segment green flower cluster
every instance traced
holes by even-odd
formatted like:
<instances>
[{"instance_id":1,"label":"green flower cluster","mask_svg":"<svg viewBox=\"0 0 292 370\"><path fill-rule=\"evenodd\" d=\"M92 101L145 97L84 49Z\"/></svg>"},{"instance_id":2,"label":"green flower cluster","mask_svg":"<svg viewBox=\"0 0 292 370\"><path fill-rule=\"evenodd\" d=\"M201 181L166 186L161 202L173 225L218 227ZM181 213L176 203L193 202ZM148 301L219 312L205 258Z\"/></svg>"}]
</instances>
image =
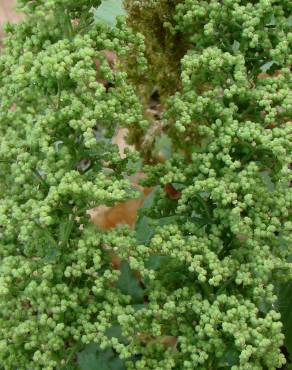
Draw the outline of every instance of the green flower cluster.
<instances>
[{"instance_id":1,"label":"green flower cluster","mask_svg":"<svg viewBox=\"0 0 292 370\"><path fill-rule=\"evenodd\" d=\"M109 50L120 56L135 52L138 68L144 69L143 45L140 38L120 23L115 30L93 22L93 16L89 11L94 1L75 2L69 1L21 1L22 10L32 12L20 24L7 26L8 36L0 56L0 191L0 364L6 369L60 369L81 346L98 339L106 329L105 323L110 311L106 309L128 300L115 285L119 273L111 268L108 243L100 232L90 224L86 211L100 204L109 205L138 196L124 176L131 172L131 162L136 161L136 152L129 153L127 159L121 159L117 146L111 143L111 138L119 125L144 125L141 107L132 87L126 81L126 74L117 68L112 69L103 51ZM124 237L116 243L127 243L127 231ZM107 88L101 81L108 81Z\"/></svg>"},{"instance_id":2,"label":"green flower cluster","mask_svg":"<svg viewBox=\"0 0 292 370\"><path fill-rule=\"evenodd\" d=\"M285 56L291 64L291 54L288 49L291 42L291 6L288 1L268 0L249 2L239 0L222 2L215 0L206 1L190 0L173 0L169 1L161 0L125 0L126 8L129 12L128 23L145 36L146 50L146 55L152 71L147 76L147 82L152 88L157 87L164 98L181 88L180 74L181 70L180 60L188 49L202 50L209 46L217 45L223 51L235 53L240 50L245 56L245 63L252 70L258 69L266 60L276 66L282 66L282 60Z\"/></svg>"},{"instance_id":3,"label":"green flower cluster","mask_svg":"<svg viewBox=\"0 0 292 370\"><path fill-rule=\"evenodd\" d=\"M94 22L91 7L100 5L100 1L44 0L19 0L20 8L28 15L18 26L7 26L8 37L0 58L0 362L4 369L35 370L75 369L88 352L92 367L102 367L96 357L95 344L110 357L119 355L108 368L136 370L219 369L246 370L277 369L287 361L280 350L284 339L280 315L277 309L276 282L284 282L292 277L292 270L288 258L291 253L292 160L291 89L291 42L289 2L285 0L234 1L158 0L125 1L129 16L128 23L146 35L136 34L119 19L114 29ZM147 154L144 184L153 187L140 211L136 229L132 231L125 227L103 232L92 225L85 211L98 205L112 205L138 196L126 177L133 172L138 155L130 151L123 159L111 139L120 125L128 127L132 141L139 143L140 157ZM153 85L163 97L162 116L159 122L147 122L137 90L146 94ZM167 159L155 164L155 155L143 143L154 143L158 126L170 148ZM107 58L108 51L114 52L118 59L113 68ZM113 255L122 259L118 271L112 262ZM163 40L165 48L159 48L159 40ZM150 66L147 73L146 59ZM128 81L136 81L135 87Z\"/></svg>"},{"instance_id":4,"label":"green flower cluster","mask_svg":"<svg viewBox=\"0 0 292 370\"><path fill-rule=\"evenodd\" d=\"M131 316L130 321L132 329L151 337L172 336L177 337L177 346L167 351L160 343L141 344L139 350L146 357L134 368L169 369L216 369L222 367L236 369L276 369L285 361L279 349L283 341L279 314L275 312L275 295L273 282L278 279L291 278L291 265L286 262L291 246L291 191L288 187L292 172L286 168L289 162L288 141L289 130L283 128L281 151L287 146L285 154L281 158L278 145L271 140L269 156L266 164L254 158L245 163L245 159L232 159L232 145L240 132L240 127L231 135L226 135L230 142L230 153L221 153L226 147L223 132L231 128L227 120L226 125L217 123L210 131L215 134L211 144L200 153L195 154L189 163L178 157L156 168L155 178L151 167L153 183L163 185L170 182L182 193L178 201L168 200L166 195L159 191L152 212L146 214L152 219L173 217L176 223L159 228L148 244L138 247L130 257L131 266L141 272L147 287L148 304L135 315L135 326ZM277 162L273 154L274 149L277 154ZM272 168L266 169L269 160Z\"/></svg>"},{"instance_id":5,"label":"green flower cluster","mask_svg":"<svg viewBox=\"0 0 292 370\"><path fill-rule=\"evenodd\" d=\"M250 3L243 1L205 1L186 0L179 2L171 22L160 25L184 35L185 41L192 45L181 61L181 89L168 100L163 118L163 131L172 141L173 156L162 163L146 166L147 180L143 183L156 187L151 206L141 212L141 222L147 218L153 235L128 255L131 267L140 271L146 287L147 303L142 309L120 321L124 331L136 339L126 348L132 355L143 354L130 368L139 369L276 369L286 362L280 348L283 343L282 325L276 309L275 281L292 279L292 271L288 258L291 248L292 171L289 167L292 161L291 90L291 34L289 30L289 7L286 1L257 1ZM176 338L175 345L165 346L165 338ZM175 197L162 189L171 185L176 193ZM146 6L141 0L140 7Z\"/></svg>"}]
</instances>

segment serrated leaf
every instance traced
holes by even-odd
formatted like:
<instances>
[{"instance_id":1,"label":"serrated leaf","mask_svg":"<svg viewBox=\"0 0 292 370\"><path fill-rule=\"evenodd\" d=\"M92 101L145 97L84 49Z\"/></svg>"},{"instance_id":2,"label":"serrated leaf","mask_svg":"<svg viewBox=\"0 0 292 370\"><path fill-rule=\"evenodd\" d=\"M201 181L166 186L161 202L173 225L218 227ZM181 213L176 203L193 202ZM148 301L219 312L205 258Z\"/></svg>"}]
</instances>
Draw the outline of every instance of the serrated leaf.
<instances>
[{"instance_id":1,"label":"serrated leaf","mask_svg":"<svg viewBox=\"0 0 292 370\"><path fill-rule=\"evenodd\" d=\"M147 261L145 265L147 268L164 273L169 273L173 276L174 276L177 270L177 269L181 267L181 263L179 262L174 258L169 256L157 255L151 255Z\"/></svg>"},{"instance_id":2,"label":"serrated leaf","mask_svg":"<svg viewBox=\"0 0 292 370\"><path fill-rule=\"evenodd\" d=\"M112 349L108 349L106 350L98 353L96 365L95 370L125 370L125 366L123 361L116 355L115 354Z\"/></svg>"},{"instance_id":3,"label":"serrated leaf","mask_svg":"<svg viewBox=\"0 0 292 370\"><path fill-rule=\"evenodd\" d=\"M160 135L162 136L156 138L155 140L154 149L153 151L155 155L161 157L165 160L170 159L172 154L172 142L170 138L165 134Z\"/></svg>"},{"instance_id":4,"label":"serrated leaf","mask_svg":"<svg viewBox=\"0 0 292 370\"><path fill-rule=\"evenodd\" d=\"M115 354L111 348L102 351L97 344L89 344L83 351L77 354L78 364L81 370L125 370L125 366L123 361L119 358L117 354Z\"/></svg>"},{"instance_id":5,"label":"serrated leaf","mask_svg":"<svg viewBox=\"0 0 292 370\"><path fill-rule=\"evenodd\" d=\"M210 220L208 218L204 217L205 218L194 216L190 218L189 221L196 224L198 227L202 227L206 225L210 224Z\"/></svg>"},{"instance_id":6,"label":"serrated leaf","mask_svg":"<svg viewBox=\"0 0 292 370\"><path fill-rule=\"evenodd\" d=\"M136 173L141 171L142 167L142 160L137 161L133 161L129 160L127 163L126 168L126 172Z\"/></svg>"},{"instance_id":7,"label":"serrated leaf","mask_svg":"<svg viewBox=\"0 0 292 370\"><path fill-rule=\"evenodd\" d=\"M97 369L96 364L97 366L97 353L99 350L99 346L96 344L92 343L92 344L87 345L85 349L81 352L77 354L78 363L81 370L95 370Z\"/></svg>"},{"instance_id":8,"label":"serrated leaf","mask_svg":"<svg viewBox=\"0 0 292 370\"><path fill-rule=\"evenodd\" d=\"M147 307L147 305L143 303L144 304L140 303L138 304L133 304L132 307L137 311L141 310L142 309Z\"/></svg>"},{"instance_id":9,"label":"serrated leaf","mask_svg":"<svg viewBox=\"0 0 292 370\"><path fill-rule=\"evenodd\" d=\"M154 270L158 270L162 265L168 261L169 261L170 257L166 256L155 255L151 255L148 260L146 264L146 267L151 269Z\"/></svg>"},{"instance_id":10,"label":"serrated leaf","mask_svg":"<svg viewBox=\"0 0 292 370\"><path fill-rule=\"evenodd\" d=\"M219 365L223 366L227 366L231 367L238 364L239 362L239 354L237 350L233 348L228 348L230 349L226 350L224 354L220 360L220 364Z\"/></svg>"},{"instance_id":11,"label":"serrated leaf","mask_svg":"<svg viewBox=\"0 0 292 370\"><path fill-rule=\"evenodd\" d=\"M142 303L144 295L143 290L140 286L129 265L127 261L122 261L120 269L121 273L119 279L117 283L117 286L122 292L123 293L131 296L134 303Z\"/></svg>"},{"instance_id":12,"label":"serrated leaf","mask_svg":"<svg viewBox=\"0 0 292 370\"><path fill-rule=\"evenodd\" d=\"M156 186L145 198L143 204L140 208L140 211L143 210L151 208L153 206L155 195L158 189Z\"/></svg>"},{"instance_id":13,"label":"serrated leaf","mask_svg":"<svg viewBox=\"0 0 292 370\"><path fill-rule=\"evenodd\" d=\"M178 216L166 216L168 217L164 217L156 220L157 224L157 226L161 227L167 225L174 223L176 223L178 219Z\"/></svg>"},{"instance_id":14,"label":"serrated leaf","mask_svg":"<svg viewBox=\"0 0 292 370\"><path fill-rule=\"evenodd\" d=\"M60 254L59 250L56 248L50 248L47 253L43 260L44 260L45 263L51 263L55 262L58 257Z\"/></svg>"},{"instance_id":15,"label":"serrated leaf","mask_svg":"<svg viewBox=\"0 0 292 370\"><path fill-rule=\"evenodd\" d=\"M116 20L117 16L125 15L126 13L124 8L123 7L123 1L121 0L104 0L98 8L94 10L94 15L96 20L101 21L106 24L112 27L116 26Z\"/></svg>"},{"instance_id":16,"label":"serrated leaf","mask_svg":"<svg viewBox=\"0 0 292 370\"><path fill-rule=\"evenodd\" d=\"M263 313L266 314L271 310L271 304L268 303L264 301L261 301L258 305L259 310Z\"/></svg>"},{"instance_id":17,"label":"serrated leaf","mask_svg":"<svg viewBox=\"0 0 292 370\"><path fill-rule=\"evenodd\" d=\"M152 225L151 227L151 220L149 217L143 216L137 220L135 231L136 231L136 238L138 243L148 245L152 236L154 235L154 229Z\"/></svg>"},{"instance_id":18,"label":"serrated leaf","mask_svg":"<svg viewBox=\"0 0 292 370\"><path fill-rule=\"evenodd\" d=\"M43 261L46 263L51 263L55 261L58 257L60 255L60 251L57 244L56 240L54 238L48 230L48 229L40 227L37 223L36 225L40 231L39 239L36 240L36 244L37 243L44 248L45 254Z\"/></svg>"},{"instance_id":19,"label":"serrated leaf","mask_svg":"<svg viewBox=\"0 0 292 370\"><path fill-rule=\"evenodd\" d=\"M148 245L151 239L154 234L157 227L161 227L169 224L177 222L178 216L172 216L164 217L157 219L153 219L149 217L145 216L143 216L137 220L135 231L136 231L136 238L138 242L139 243L143 244Z\"/></svg>"},{"instance_id":20,"label":"serrated leaf","mask_svg":"<svg viewBox=\"0 0 292 370\"><path fill-rule=\"evenodd\" d=\"M154 262L153 268L156 272L157 280L161 281L163 285L167 286L170 289L176 289L182 286L187 283L188 277L185 273L185 267L184 263L173 257L165 256L158 257L158 255L155 255L159 258L155 261L155 257L151 261L150 257L147 263L147 267L150 268L149 264ZM144 281L145 283L146 287L150 281L146 277Z\"/></svg>"},{"instance_id":21,"label":"serrated leaf","mask_svg":"<svg viewBox=\"0 0 292 370\"><path fill-rule=\"evenodd\" d=\"M268 190L270 191L268 192L273 192L275 190L275 186L271 179L271 178L268 172L267 171L263 171L259 173Z\"/></svg>"},{"instance_id":22,"label":"serrated leaf","mask_svg":"<svg viewBox=\"0 0 292 370\"><path fill-rule=\"evenodd\" d=\"M278 285L278 301L277 303L278 309L281 314L281 320L283 324L283 331L285 335L285 345L289 353L290 358L292 359L292 280Z\"/></svg>"},{"instance_id":23,"label":"serrated leaf","mask_svg":"<svg viewBox=\"0 0 292 370\"><path fill-rule=\"evenodd\" d=\"M66 365L59 370L79 370L79 368L74 364L68 364Z\"/></svg>"},{"instance_id":24,"label":"serrated leaf","mask_svg":"<svg viewBox=\"0 0 292 370\"><path fill-rule=\"evenodd\" d=\"M235 39L232 45L232 48L233 52L237 52L238 51L240 47L240 43L236 40Z\"/></svg>"},{"instance_id":25,"label":"serrated leaf","mask_svg":"<svg viewBox=\"0 0 292 370\"><path fill-rule=\"evenodd\" d=\"M124 343L124 344L128 343L127 337L126 339L122 334L122 332L121 328L119 324L115 324L110 327L110 328L106 330L106 334L109 339L113 338L113 337L118 339L120 343Z\"/></svg>"},{"instance_id":26,"label":"serrated leaf","mask_svg":"<svg viewBox=\"0 0 292 370\"><path fill-rule=\"evenodd\" d=\"M272 14L269 19L267 23L266 22L266 26L276 26L277 22L276 24L276 19L274 14Z\"/></svg>"}]
</instances>

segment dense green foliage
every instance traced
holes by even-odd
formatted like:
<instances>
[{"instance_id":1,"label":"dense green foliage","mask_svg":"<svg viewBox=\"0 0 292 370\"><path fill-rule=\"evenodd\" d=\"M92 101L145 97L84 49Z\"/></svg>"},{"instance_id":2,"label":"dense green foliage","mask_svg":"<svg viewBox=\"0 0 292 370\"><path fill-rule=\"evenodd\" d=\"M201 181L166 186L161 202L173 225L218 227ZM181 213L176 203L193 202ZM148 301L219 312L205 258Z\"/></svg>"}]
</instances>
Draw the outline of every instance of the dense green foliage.
<instances>
[{"instance_id":1,"label":"dense green foliage","mask_svg":"<svg viewBox=\"0 0 292 370\"><path fill-rule=\"evenodd\" d=\"M23 1L19 4L28 15L20 25L8 27L9 36L0 57L0 297L0 362L4 369L97 369L147 369L160 370L195 369L270 370L279 368L286 362L281 350L284 340L280 311L285 315L285 303L275 294L290 289L285 283L292 277L290 262L292 222L291 157L292 141L291 108L291 58L290 3L284 0L230 1L126 1L129 16L128 23L141 33L134 33L120 18L114 28L93 21L92 6L98 6L101 1L73 0ZM122 227L105 232L91 226L86 210L100 204L110 205L138 196L126 179L138 158L138 153L129 151L123 160L110 140L118 126L127 126L145 164L143 170L147 174L144 184L154 188L141 207L135 231ZM162 116L146 122L143 108L147 95L154 87L162 97ZM158 162L153 148L159 134L169 147L166 161ZM104 50L115 51L121 63L112 70L105 55ZM113 269L109 252L113 252L123 259L119 270ZM164 190L167 186L172 188L175 196ZM165 46L159 50L160 37Z\"/></svg>"},{"instance_id":2,"label":"dense green foliage","mask_svg":"<svg viewBox=\"0 0 292 370\"><path fill-rule=\"evenodd\" d=\"M100 204L112 205L116 202L138 196L123 175L131 170L128 160L135 160L135 153L130 154L127 160L121 160L116 146L111 144L111 138L118 124L143 123L140 106L131 86L126 83L124 72L112 71L104 54L103 49L109 49L124 56L131 49L139 59L140 42L131 31L120 29L111 30L100 24L92 25L93 17L89 12L89 2L84 2L84 7L71 8L72 2L30 2L24 10L33 11L21 24L8 28L9 36L6 40L6 46L0 57L1 84L0 89L1 112L0 119L0 185L1 189L0 212L1 233L0 250L0 362L6 369L54 369L66 362L73 349L90 342L102 331L104 320L109 313L104 307L113 307L128 298L122 297L114 283L118 276L118 272L110 270L110 260L105 249L112 236L102 236L89 222L86 210ZM111 81L114 87L108 89L96 79ZM81 16L79 25L71 24L71 19ZM97 72L95 62L98 58L101 65ZM126 236L120 243L126 243Z\"/></svg>"}]
</instances>

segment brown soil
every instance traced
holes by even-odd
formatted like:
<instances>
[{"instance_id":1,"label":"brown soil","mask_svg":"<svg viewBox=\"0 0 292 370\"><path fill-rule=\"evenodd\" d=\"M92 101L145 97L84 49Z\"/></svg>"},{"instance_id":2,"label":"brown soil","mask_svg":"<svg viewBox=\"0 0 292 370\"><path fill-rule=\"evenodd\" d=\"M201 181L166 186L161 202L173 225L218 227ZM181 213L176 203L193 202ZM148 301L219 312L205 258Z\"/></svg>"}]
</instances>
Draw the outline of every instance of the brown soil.
<instances>
[{"instance_id":1,"label":"brown soil","mask_svg":"<svg viewBox=\"0 0 292 370\"><path fill-rule=\"evenodd\" d=\"M3 24L8 21L12 23L19 21L21 18L23 16L15 11L15 6L16 0L0 0L0 38L3 37L4 33L3 28Z\"/></svg>"}]
</instances>

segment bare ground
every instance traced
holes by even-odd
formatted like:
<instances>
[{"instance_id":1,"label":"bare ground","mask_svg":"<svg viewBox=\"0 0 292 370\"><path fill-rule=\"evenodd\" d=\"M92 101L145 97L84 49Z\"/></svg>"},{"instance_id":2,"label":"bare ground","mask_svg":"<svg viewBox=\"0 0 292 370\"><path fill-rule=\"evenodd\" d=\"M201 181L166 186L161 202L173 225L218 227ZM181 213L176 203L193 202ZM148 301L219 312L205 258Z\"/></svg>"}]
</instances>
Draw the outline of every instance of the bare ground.
<instances>
[{"instance_id":1,"label":"bare ground","mask_svg":"<svg viewBox=\"0 0 292 370\"><path fill-rule=\"evenodd\" d=\"M3 37L4 33L3 28L3 24L8 21L13 23L16 22L22 18L21 14L17 13L15 10L15 5L16 1L14 0L0 0L0 38Z\"/></svg>"}]
</instances>

